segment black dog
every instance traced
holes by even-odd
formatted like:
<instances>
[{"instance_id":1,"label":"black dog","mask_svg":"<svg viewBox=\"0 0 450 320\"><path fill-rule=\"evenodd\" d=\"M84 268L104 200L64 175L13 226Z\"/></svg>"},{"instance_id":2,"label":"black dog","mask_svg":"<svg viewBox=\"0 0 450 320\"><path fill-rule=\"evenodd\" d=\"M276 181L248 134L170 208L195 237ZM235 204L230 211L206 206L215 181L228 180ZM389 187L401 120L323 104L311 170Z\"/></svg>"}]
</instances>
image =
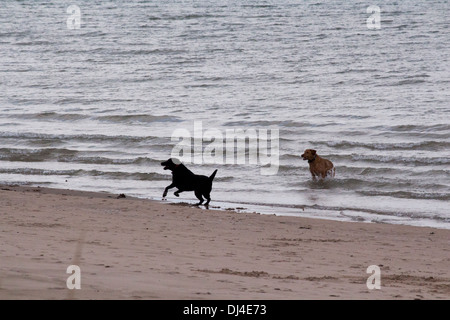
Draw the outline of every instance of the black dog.
<instances>
[{"instance_id":1,"label":"black dog","mask_svg":"<svg viewBox=\"0 0 450 320\"><path fill-rule=\"evenodd\" d=\"M211 176L209 177L202 175L197 175L192 172L179 161L175 159L175 163L171 158L166 161L162 162L161 165L164 166L164 170L172 170L172 183L166 187L163 194L163 198L167 196L168 190L174 187L178 188L178 190L174 192L174 195L178 197L180 192L189 191L194 191L195 196L201 201L195 205L200 205L204 202L203 195L207 200L204 206L208 206L211 199L210 194L212 187L212 183L217 171L217 169L213 172Z\"/></svg>"}]
</instances>

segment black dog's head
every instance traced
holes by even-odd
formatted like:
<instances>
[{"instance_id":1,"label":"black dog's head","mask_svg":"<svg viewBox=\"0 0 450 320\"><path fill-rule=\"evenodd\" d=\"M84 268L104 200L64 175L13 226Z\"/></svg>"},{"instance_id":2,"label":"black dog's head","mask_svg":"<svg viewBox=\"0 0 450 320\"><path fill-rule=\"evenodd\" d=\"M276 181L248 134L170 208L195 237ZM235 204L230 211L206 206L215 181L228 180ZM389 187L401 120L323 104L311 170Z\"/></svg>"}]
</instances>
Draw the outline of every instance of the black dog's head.
<instances>
[{"instance_id":1,"label":"black dog's head","mask_svg":"<svg viewBox=\"0 0 450 320\"><path fill-rule=\"evenodd\" d=\"M181 163L178 159L174 158L171 158L163 162L161 162L161 165L164 166L163 170L169 170L173 171L176 167L180 165Z\"/></svg>"}]
</instances>

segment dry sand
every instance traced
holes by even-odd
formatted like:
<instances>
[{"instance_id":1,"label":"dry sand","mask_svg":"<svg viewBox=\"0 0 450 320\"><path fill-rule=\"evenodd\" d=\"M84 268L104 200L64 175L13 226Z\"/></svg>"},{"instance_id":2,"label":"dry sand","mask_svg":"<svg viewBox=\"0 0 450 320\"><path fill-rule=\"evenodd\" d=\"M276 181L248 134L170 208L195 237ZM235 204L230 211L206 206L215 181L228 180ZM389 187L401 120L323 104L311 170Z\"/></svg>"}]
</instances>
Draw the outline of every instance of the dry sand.
<instances>
[{"instance_id":1,"label":"dry sand","mask_svg":"<svg viewBox=\"0 0 450 320\"><path fill-rule=\"evenodd\" d=\"M117 199L115 195L29 187L2 186L0 192L0 299L301 299L450 299L450 230L382 224L332 221L201 209L193 207L140 199L123 198ZM81 272L81 290L69 290L65 283L69 276L66 272L68 265L79 265ZM366 270L369 265L378 265L380 269L381 289L368 290L366 283L369 275Z\"/></svg>"}]
</instances>

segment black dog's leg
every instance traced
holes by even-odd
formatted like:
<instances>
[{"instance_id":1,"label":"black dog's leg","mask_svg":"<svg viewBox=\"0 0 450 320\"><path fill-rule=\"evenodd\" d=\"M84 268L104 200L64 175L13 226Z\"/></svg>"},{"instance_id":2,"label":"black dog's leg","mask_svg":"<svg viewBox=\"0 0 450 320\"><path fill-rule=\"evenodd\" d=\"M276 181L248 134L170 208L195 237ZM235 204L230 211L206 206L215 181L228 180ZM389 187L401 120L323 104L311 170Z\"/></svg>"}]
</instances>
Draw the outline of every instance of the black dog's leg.
<instances>
[{"instance_id":1,"label":"black dog's leg","mask_svg":"<svg viewBox=\"0 0 450 320\"><path fill-rule=\"evenodd\" d=\"M210 194L208 193L209 194L204 194L204 196L207 200L207 203L206 201L205 206L208 206L210 201L211 201Z\"/></svg>"},{"instance_id":2,"label":"black dog's leg","mask_svg":"<svg viewBox=\"0 0 450 320\"><path fill-rule=\"evenodd\" d=\"M164 192L163 193L163 198L165 198L167 196L168 190L176 186L172 183L173 184L171 184L165 188Z\"/></svg>"},{"instance_id":3,"label":"black dog's leg","mask_svg":"<svg viewBox=\"0 0 450 320\"><path fill-rule=\"evenodd\" d=\"M183 192L185 190L176 190L178 191L174 192L174 195L178 197L179 197L179 193Z\"/></svg>"},{"instance_id":4,"label":"black dog's leg","mask_svg":"<svg viewBox=\"0 0 450 320\"><path fill-rule=\"evenodd\" d=\"M195 191L195 196L201 201L195 205L197 205L197 206L202 204L204 200L202 196L202 193L199 191Z\"/></svg>"}]
</instances>

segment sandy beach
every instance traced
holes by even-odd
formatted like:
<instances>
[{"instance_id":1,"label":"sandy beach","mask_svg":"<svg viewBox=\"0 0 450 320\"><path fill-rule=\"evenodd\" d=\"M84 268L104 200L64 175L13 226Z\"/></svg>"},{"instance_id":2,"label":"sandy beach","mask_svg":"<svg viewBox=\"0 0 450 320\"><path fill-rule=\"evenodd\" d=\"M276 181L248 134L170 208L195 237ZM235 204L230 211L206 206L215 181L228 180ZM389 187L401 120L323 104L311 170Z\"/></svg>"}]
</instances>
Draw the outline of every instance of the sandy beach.
<instances>
[{"instance_id":1,"label":"sandy beach","mask_svg":"<svg viewBox=\"0 0 450 320\"><path fill-rule=\"evenodd\" d=\"M450 299L450 230L383 224L333 221L205 209L183 205L126 197L119 198L115 195L33 187L2 186L0 192L0 299L302 299ZM71 274L65 273L70 265L79 265L81 289L68 290L66 282ZM366 283L370 275L366 270L371 264L380 267L381 288L369 290Z\"/></svg>"}]
</instances>

